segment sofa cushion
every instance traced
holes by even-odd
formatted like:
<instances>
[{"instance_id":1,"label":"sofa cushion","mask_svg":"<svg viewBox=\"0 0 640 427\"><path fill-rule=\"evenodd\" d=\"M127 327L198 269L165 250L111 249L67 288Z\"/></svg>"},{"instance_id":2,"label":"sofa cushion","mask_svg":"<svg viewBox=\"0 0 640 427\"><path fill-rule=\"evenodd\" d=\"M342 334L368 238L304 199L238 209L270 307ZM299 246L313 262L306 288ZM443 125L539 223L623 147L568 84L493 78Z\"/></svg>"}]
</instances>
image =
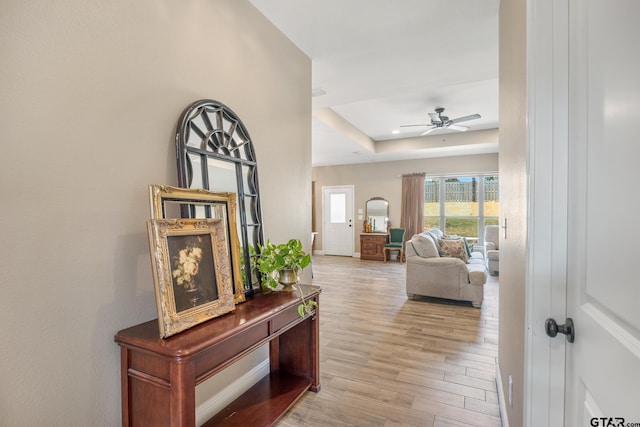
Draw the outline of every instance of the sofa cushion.
<instances>
[{"instance_id":1,"label":"sofa cushion","mask_svg":"<svg viewBox=\"0 0 640 427\"><path fill-rule=\"evenodd\" d=\"M464 243L462 239L453 240L449 239L441 239L439 242L439 252L440 256L445 257L455 257L460 259L464 262L467 263L468 258L466 249Z\"/></svg>"},{"instance_id":2,"label":"sofa cushion","mask_svg":"<svg viewBox=\"0 0 640 427\"><path fill-rule=\"evenodd\" d=\"M471 257L470 255L469 259L478 259L484 262L484 256L482 252L477 252L473 251L472 253L471 251Z\"/></svg>"},{"instance_id":3,"label":"sofa cushion","mask_svg":"<svg viewBox=\"0 0 640 427\"><path fill-rule=\"evenodd\" d=\"M413 246L417 255L424 258L440 257L439 252L433 239L429 235L419 234L421 235L416 235L412 238L411 243Z\"/></svg>"}]
</instances>

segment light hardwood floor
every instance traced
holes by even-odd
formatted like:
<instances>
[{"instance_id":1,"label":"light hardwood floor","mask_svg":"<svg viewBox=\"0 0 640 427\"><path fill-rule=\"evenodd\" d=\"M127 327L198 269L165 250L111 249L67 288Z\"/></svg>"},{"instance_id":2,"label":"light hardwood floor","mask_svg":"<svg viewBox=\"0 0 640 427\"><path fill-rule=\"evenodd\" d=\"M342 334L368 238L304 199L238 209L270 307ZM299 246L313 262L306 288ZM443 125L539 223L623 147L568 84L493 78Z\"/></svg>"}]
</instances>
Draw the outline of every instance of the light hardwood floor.
<instances>
[{"instance_id":1,"label":"light hardwood floor","mask_svg":"<svg viewBox=\"0 0 640 427\"><path fill-rule=\"evenodd\" d=\"M405 265L394 262L363 261L349 257L313 256L313 283L322 287L320 310L320 329L321 391L317 393L307 392L278 423L277 427L320 426L412 426L429 427L460 426L501 426L495 378L498 343L498 279L491 276L485 288L485 298L481 309L472 308L470 304L437 301L432 299L408 300L405 293Z\"/></svg>"}]
</instances>

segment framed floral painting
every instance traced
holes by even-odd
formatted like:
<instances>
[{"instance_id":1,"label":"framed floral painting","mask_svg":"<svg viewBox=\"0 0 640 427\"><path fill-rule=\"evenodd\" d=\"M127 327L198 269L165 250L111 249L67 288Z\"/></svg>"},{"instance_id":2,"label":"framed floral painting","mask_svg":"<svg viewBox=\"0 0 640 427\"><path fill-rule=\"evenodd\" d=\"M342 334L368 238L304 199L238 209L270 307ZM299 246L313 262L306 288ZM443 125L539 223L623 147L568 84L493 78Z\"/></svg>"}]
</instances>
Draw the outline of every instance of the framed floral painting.
<instances>
[{"instance_id":1,"label":"framed floral painting","mask_svg":"<svg viewBox=\"0 0 640 427\"><path fill-rule=\"evenodd\" d=\"M236 304L245 302L244 273L246 269L245 263L241 256L238 223L237 219L236 194L228 192L214 192L198 189L188 189L163 185L151 184L149 188L151 215L152 219L185 218L215 218L222 219L225 231L226 243L226 249L230 259L232 280L234 292L234 300Z\"/></svg>"},{"instance_id":2,"label":"framed floral painting","mask_svg":"<svg viewBox=\"0 0 640 427\"><path fill-rule=\"evenodd\" d=\"M224 222L220 219L152 219L147 222L154 281L160 336L165 338L185 330L203 322L234 310L235 308L230 261L226 243Z\"/></svg>"}]
</instances>

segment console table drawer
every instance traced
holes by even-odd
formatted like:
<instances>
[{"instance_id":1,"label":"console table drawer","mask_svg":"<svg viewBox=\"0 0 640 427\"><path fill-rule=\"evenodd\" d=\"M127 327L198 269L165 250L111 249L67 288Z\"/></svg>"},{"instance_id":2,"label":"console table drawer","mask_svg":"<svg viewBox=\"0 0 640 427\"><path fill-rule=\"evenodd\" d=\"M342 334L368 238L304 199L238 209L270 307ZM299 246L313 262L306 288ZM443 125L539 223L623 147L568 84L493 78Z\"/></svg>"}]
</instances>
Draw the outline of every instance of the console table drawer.
<instances>
[{"instance_id":1,"label":"console table drawer","mask_svg":"<svg viewBox=\"0 0 640 427\"><path fill-rule=\"evenodd\" d=\"M260 323L245 330L240 333L233 336L208 349L196 358L195 363L195 375L197 379L197 383L207 378L219 370L215 368L212 371L211 367L215 367L219 368L224 362L230 360L234 355L238 355L251 348L257 343L267 339L269 336L269 332L267 323Z\"/></svg>"},{"instance_id":2,"label":"console table drawer","mask_svg":"<svg viewBox=\"0 0 640 427\"><path fill-rule=\"evenodd\" d=\"M299 319L301 319L298 313L297 306L293 306L283 311L273 318L272 322L272 333L277 333L281 328L285 326L290 325L295 322Z\"/></svg>"},{"instance_id":3,"label":"console table drawer","mask_svg":"<svg viewBox=\"0 0 640 427\"><path fill-rule=\"evenodd\" d=\"M292 326L302 321L302 318L300 318L297 306L293 306L283 311L272 319L272 326L271 333L273 334L277 333L281 329L286 326ZM311 300L316 300L316 298L311 298Z\"/></svg>"},{"instance_id":4,"label":"console table drawer","mask_svg":"<svg viewBox=\"0 0 640 427\"><path fill-rule=\"evenodd\" d=\"M142 352L132 352L130 356L129 366L129 370L146 374L159 379L168 380L170 375L169 368L164 358L153 354ZM129 373L133 375L133 372Z\"/></svg>"}]
</instances>

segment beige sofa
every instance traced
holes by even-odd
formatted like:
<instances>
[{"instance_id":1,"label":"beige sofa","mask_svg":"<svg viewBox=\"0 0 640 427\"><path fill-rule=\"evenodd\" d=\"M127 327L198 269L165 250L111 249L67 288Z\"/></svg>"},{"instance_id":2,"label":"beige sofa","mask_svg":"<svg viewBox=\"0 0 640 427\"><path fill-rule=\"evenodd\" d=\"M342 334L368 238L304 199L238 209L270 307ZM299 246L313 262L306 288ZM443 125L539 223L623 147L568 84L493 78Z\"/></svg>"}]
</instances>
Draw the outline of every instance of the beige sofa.
<instances>
[{"instance_id":1,"label":"beige sofa","mask_svg":"<svg viewBox=\"0 0 640 427\"><path fill-rule=\"evenodd\" d=\"M439 229L432 229L427 232L415 235L405 244L406 264L406 295L411 299L418 295L464 301L470 301L474 307L478 308L482 305L484 294L484 286L487 280L487 273L483 257L480 252L472 252L470 257L466 254L466 261L461 253L454 254L460 257L448 256L440 256L444 245L449 245Z\"/></svg>"}]
</instances>

